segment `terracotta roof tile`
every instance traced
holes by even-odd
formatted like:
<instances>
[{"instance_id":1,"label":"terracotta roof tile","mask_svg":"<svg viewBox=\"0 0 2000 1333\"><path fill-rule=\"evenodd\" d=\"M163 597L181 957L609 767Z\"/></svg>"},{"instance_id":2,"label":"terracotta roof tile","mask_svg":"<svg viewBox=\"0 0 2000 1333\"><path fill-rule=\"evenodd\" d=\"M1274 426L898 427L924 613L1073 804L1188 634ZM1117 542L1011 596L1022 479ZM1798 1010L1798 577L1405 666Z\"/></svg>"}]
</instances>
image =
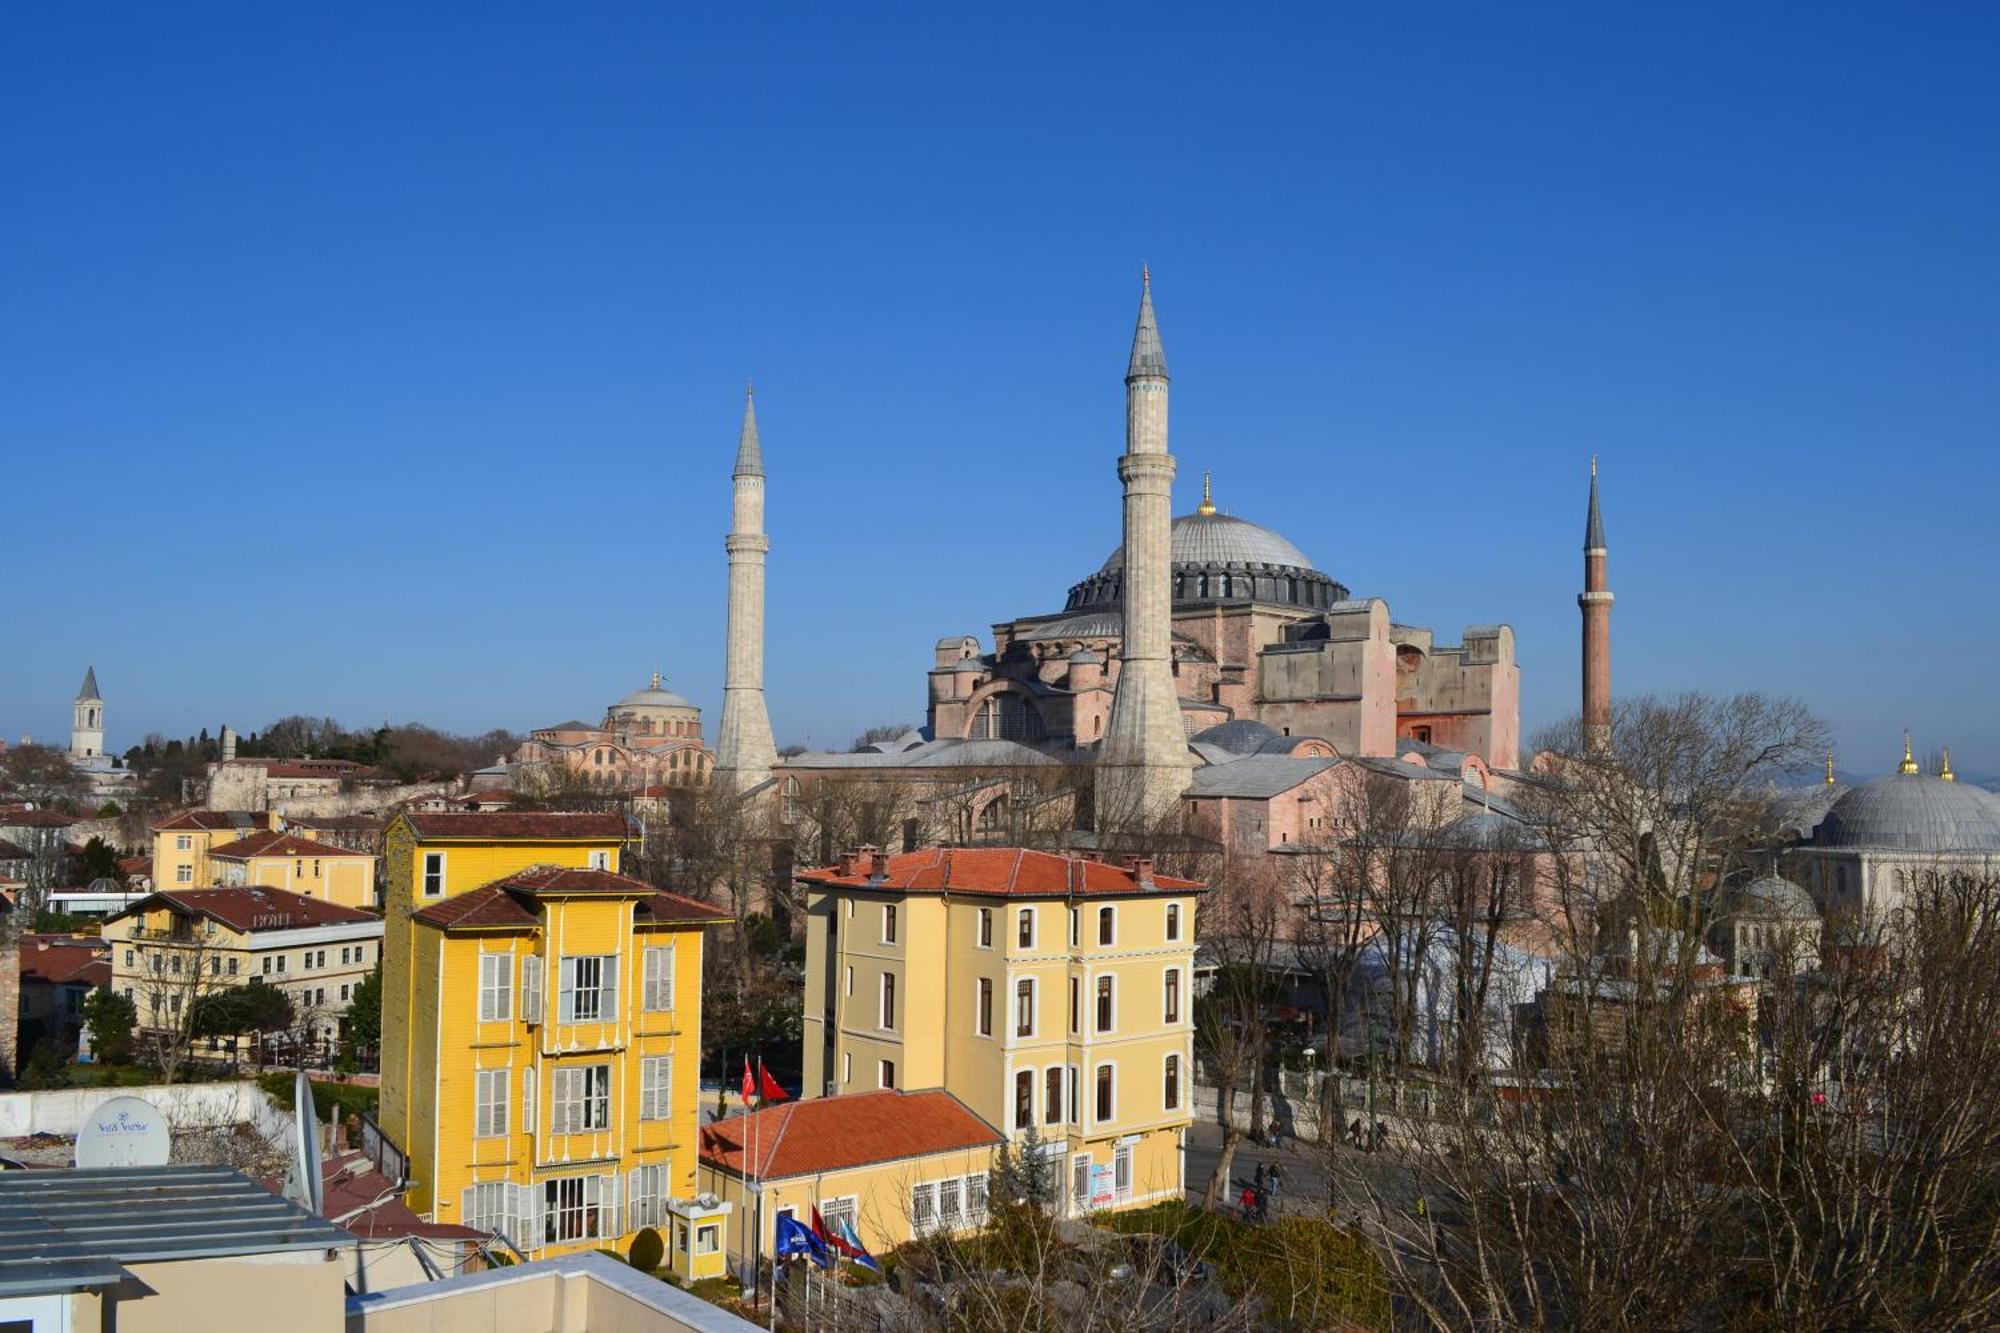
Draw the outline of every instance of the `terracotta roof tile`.
<instances>
[{"instance_id":1,"label":"terracotta roof tile","mask_svg":"<svg viewBox=\"0 0 2000 1333\"><path fill-rule=\"evenodd\" d=\"M0 861L21 860L29 859L32 853L12 842L4 839L0 839Z\"/></svg>"},{"instance_id":2,"label":"terracotta roof tile","mask_svg":"<svg viewBox=\"0 0 2000 1333\"><path fill-rule=\"evenodd\" d=\"M365 911L277 889L261 887L218 887L200 889L160 890L146 896L107 920L118 920L164 906L191 915L205 916L234 930L251 933L378 921L382 918Z\"/></svg>"},{"instance_id":3,"label":"terracotta roof tile","mask_svg":"<svg viewBox=\"0 0 2000 1333\"><path fill-rule=\"evenodd\" d=\"M369 855L329 843L310 840L292 835L265 831L213 848L209 854L212 858L239 860L268 856L291 857L363 857Z\"/></svg>"},{"instance_id":4,"label":"terracotta roof tile","mask_svg":"<svg viewBox=\"0 0 2000 1333\"><path fill-rule=\"evenodd\" d=\"M518 812L408 811L402 816L422 838L557 840L602 841L623 839L627 830L625 816L615 813L579 812Z\"/></svg>"},{"instance_id":5,"label":"terracotta roof tile","mask_svg":"<svg viewBox=\"0 0 2000 1333\"><path fill-rule=\"evenodd\" d=\"M0 827L47 828L68 828L82 821L80 817L52 810L15 808L0 811Z\"/></svg>"},{"instance_id":6,"label":"terracotta roof tile","mask_svg":"<svg viewBox=\"0 0 2000 1333\"><path fill-rule=\"evenodd\" d=\"M95 939L81 940L68 935L24 934L20 943L20 975L23 981L38 981L48 984L82 983L95 986L109 984L111 977L110 945Z\"/></svg>"},{"instance_id":7,"label":"terracotta roof tile","mask_svg":"<svg viewBox=\"0 0 2000 1333\"><path fill-rule=\"evenodd\" d=\"M798 878L813 884L912 892L982 893L1008 897L1047 897L1142 894L1149 891L1129 868L1102 861L1019 848L970 849L929 848L887 857L883 876L874 879L865 853L859 858L843 858L843 864L801 873ZM1150 891L1200 892L1205 886L1197 881L1155 874L1150 881Z\"/></svg>"},{"instance_id":8,"label":"terracotta roof tile","mask_svg":"<svg viewBox=\"0 0 2000 1333\"><path fill-rule=\"evenodd\" d=\"M701 1127L700 1156L705 1162L741 1175L749 1165L758 1179L781 1179L998 1144L1002 1136L948 1091L880 1090L789 1102ZM754 1145L756 1162L749 1161Z\"/></svg>"},{"instance_id":9,"label":"terracotta roof tile","mask_svg":"<svg viewBox=\"0 0 2000 1333\"><path fill-rule=\"evenodd\" d=\"M644 881L606 871L568 867L536 866L430 905L412 914L416 921L443 929L488 927L533 926L540 916L532 901L541 894L636 896L635 917L636 924L718 924L731 919L725 911L683 896L658 890Z\"/></svg>"}]
</instances>

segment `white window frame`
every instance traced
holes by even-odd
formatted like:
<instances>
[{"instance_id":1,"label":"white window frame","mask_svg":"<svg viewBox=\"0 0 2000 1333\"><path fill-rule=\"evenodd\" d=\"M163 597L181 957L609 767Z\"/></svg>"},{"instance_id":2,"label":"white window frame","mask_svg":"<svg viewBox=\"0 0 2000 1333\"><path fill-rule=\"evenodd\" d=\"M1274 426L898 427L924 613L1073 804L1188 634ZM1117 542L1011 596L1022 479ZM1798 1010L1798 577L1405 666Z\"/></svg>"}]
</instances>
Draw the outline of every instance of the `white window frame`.
<instances>
[{"instance_id":1,"label":"white window frame","mask_svg":"<svg viewBox=\"0 0 2000 1333\"><path fill-rule=\"evenodd\" d=\"M717 1253L720 1248L720 1224L716 1222L699 1222L695 1228L695 1252L697 1256Z\"/></svg>"},{"instance_id":2,"label":"white window frame","mask_svg":"<svg viewBox=\"0 0 2000 1333\"><path fill-rule=\"evenodd\" d=\"M481 1023L509 1022L513 1015L513 956L511 952L484 951L479 955L478 990L478 1018Z\"/></svg>"},{"instance_id":3,"label":"white window frame","mask_svg":"<svg viewBox=\"0 0 2000 1333\"><path fill-rule=\"evenodd\" d=\"M589 851L588 865L590 869L610 872L611 868L610 861L611 854L608 850L598 849Z\"/></svg>"},{"instance_id":4,"label":"white window frame","mask_svg":"<svg viewBox=\"0 0 2000 1333\"><path fill-rule=\"evenodd\" d=\"M193 882L193 867L189 865L178 865L175 869L175 882L181 884L188 884Z\"/></svg>"},{"instance_id":5,"label":"white window frame","mask_svg":"<svg viewBox=\"0 0 2000 1333\"><path fill-rule=\"evenodd\" d=\"M977 977L974 984L974 1036L989 1039L993 1037L992 1015L994 990L992 977Z\"/></svg>"},{"instance_id":6,"label":"white window frame","mask_svg":"<svg viewBox=\"0 0 2000 1333\"><path fill-rule=\"evenodd\" d=\"M1177 1113L1184 1109L1186 1100L1186 1068L1180 1052L1169 1052L1163 1055L1161 1077L1162 1108L1164 1112ZM1172 1106L1167 1103L1167 1088L1170 1069L1172 1073L1174 1097Z\"/></svg>"},{"instance_id":7,"label":"white window frame","mask_svg":"<svg viewBox=\"0 0 2000 1333\"><path fill-rule=\"evenodd\" d=\"M1095 934L1096 946L1102 948L1115 948L1119 937L1118 914L1116 905L1106 904L1099 907L1096 914L1096 929ZM1105 938L1107 920L1110 927L1110 939Z\"/></svg>"},{"instance_id":8,"label":"white window frame","mask_svg":"<svg viewBox=\"0 0 2000 1333\"><path fill-rule=\"evenodd\" d=\"M475 1137L484 1138L506 1137L509 1132L509 1092L511 1081L511 1069L503 1068L475 1071Z\"/></svg>"},{"instance_id":9,"label":"white window frame","mask_svg":"<svg viewBox=\"0 0 2000 1333\"><path fill-rule=\"evenodd\" d=\"M181 851L191 851L193 842L192 835L186 834L180 834L176 836L176 850Z\"/></svg>"},{"instance_id":10,"label":"white window frame","mask_svg":"<svg viewBox=\"0 0 2000 1333\"><path fill-rule=\"evenodd\" d=\"M1118 1116L1119 1091L1118 1082L1118 1070L1116 1061L1100 1061L1092 1067L1093 1078L1091 1096L1089 1124L1094 1127L1117 1122ZM1110 1099L1109 1114L1099 1115L1097 1091L1099 1081L1097 1075L1106 1070L1110 1071Z\"/></svg>"},{"instance_id":11,"label":"white window frame","mask_svg":"<svg viewBox=\"0 0 2000 1333\"><path fill-rule=\"evenodd\" d=\"M520 1000L519 1013L522 1022L540 1024L544 1017L544 962L540 954L530 953L522 956L520 966Z\"/></svg>"},{"instance_id":12,"label":"white window frame","mask_svg":"<svg viewBox=\"0 0 2000 1333\"><path fill-rule=\"evenodd\" d=\"M854 1227L859 1235L858 1195L846 1195L820 1201L819 1206L822 1220L833 1234L839 1234L839 1222L844 1219Z\"/></svg>"},{"instance_id":13,"label":"white window frame","mask_svg":"<svg viewBox=\"0 0 2000 1333\"><path fill-rule=\"evenodd\" d=\"M842 1052L842 1072L841 1081L843 1086L852 1084L852 1052Z\"/></svg>"},{"instance_id":14,"label":"white window frame","mask_svg":"<svg viewBox=\"0 0 2000 1333\"><path fill-rule=\"evenodd\" d=\"M1094 1036L1115 1034L1117 1030L1118 996L1117 979L1115 973L1105 972L1093 978L1093 987L1091 995L1091 1022ZM1102 983L1107 981L1111 984L1106 1004L1100 1005L1099 992ZM1110 1020L1108 1024L1101 1021L1108 1016Z\"/></svg>"},{"instance_id":15,"label":"white window frame","mask_svg":"<svg viewBox=\"0 0 2000 1333\"><path fill-rule=\"evenodd\" d=\"M626 1226L628 1230L665 1226L667 1217L665 1203L670 1196L671 1172L670 1162L638 1166L628 1173Z\"/></svg>"},{"instance_id":16,"label":"white window frame","mask_svg":"<svg viewBox=\"0 0 2000 1333\"><path fill-rule=\"evenodd\" d=\"M612 1238L619 1234L616 1221L616 1177L585 1175L553 1178L542 1182L544 1213L544 1243L567 1244L585 1240ZM574 1184L575 1204L567 1203L561 1198ZM574 1217L574 1229L566 1233L564 1219Z\"/></svg>"},{"instance_id":17,"label":"white window frame","mask_svg":"<svg viewBox=\"0 0 2000 1333\"><path fill-rule=\"evenodd\" d=\"M913 1186L911 1193L911 1226L913 1238L922 1236L935 1229L937 1224L936 1195L936 1182L925 1182Z\"/></svg>"},{"instance_id":18,"label":"white window frame","mask_svg":"<svg viewBox=\"0 0 2000 1333\"><path fill-rule=\"evenodd\" d=\"M673 1008L673 993L675 977L675 948L671 945L648 945L642 951L642 974L643 978L641 1008L648 1012L670 1012Z\"/></svg>"},{"instance_id":19,"label":"white window frame","mask_svg":"<svg viewBox=\"0 0 2000 1333\"><path fill-rule=\"evenodd\" d=\"M884 945L893 945L897 943L897 905L893 903L882 904L881 933L880 943Z\"/></svg>"},{"instance_id":20,"label":"white window frame","mask_svg":"<svg viewBox=\"0 0 2000 1333\"><path fill-rule=\"evenodd\" d=\"M1117 1144L1113 1150L1113 1176L1114 1198L1120 1202L1129 1201L1133 1192L1133 1144ZM1115 1093L1115 1078L1114 1074L1114 1097Z\"/></svg>"},{"instance_id":21,"label":"white window frame","mask_svg":"<svg viewBox=\"0 0 2000 1333\"><path fill-rule=\"evenodd\" d=\"M532 1065L522 1070L522 1109L520 1121L525 1133L539 1133L539 1126L537 1120L537 1069Z\"/></svg>"},{"instance_id":22,"label":"white window frame","mask_svg":"<svg viewBox=\"0 0 2000 1333\"><path fill-rule=\"evenodd\" d=\"M1181 968L1174 966L1162 969L1162 1011L1163 1021L1166 1025L1177 1027L1182 1025L1185 1008L1186 991L1185 980ZM1115 1009L1115 994L1114 990L1114 1013Z\"/></svg>"},{"instance_id":23,"label":"white window frame","mask_svg":"<svg viewBox=\"0 0 2000 1333\"><path fill-rule=\"evenodd\" d=\"M878 989L878 1030L896 1032L895 1020L896 1016L895 975L892 971L885 971L879 976Z\"/></svg>"},{"instance_id":24,"label":"white window frame","mask_svg":"<svg viewBox=\"0 0 2000 1333\"><path fill-rule=\"evenodd\" d=\"M1165 939L1169 942L1178 942L1181 937L1181 912L1180 903L1165 903Z\"/></svg>"},{"instance_id":25,"label":"white window frame","mask_svg":"<svg viewBox=\"0 0 2000 1333\"><path fill-rule=\"evenodd\" d=\"M1016 978L1011 997L1013 1013L1009 1027L1011 1036L1016 1039L1032 1039L1038 1034L1039 990L1036 978L1029 976ZM1023 986L1027 987L1025 997L1027 1005L1025 1030L1021 1021L1022 1015L1021 1007Z\"/></svg>"},{"instance_id":26,"label":"white window frame","mask_svg":"<svg viewBox=\"0 0 2000 1333\"><path fill-rule=\"evenodd\" d=\"M419 896L427 898L436 898L444 895L446 882L446 852L423 852L419 870Z\"/></svg>"},{"instance_id":27,"label":"white window frame","mask_svg":"<svg viewBox=\"0 0 2000 1333\"><path fill-rule=\"evenodd\" d=\"M669 1119L671 1114L673 1057L669 1055L642 1057L640 1064L640 1109L639 1118L643 1121L661 1121Z\"/></svg>"},{"instance_id":28,"label":"white window frame","mask_svg":"<svg viewBox=\"0 0 2000 1333\"><path fill-rule=\"evenodd\" d=\"M950 1234L965 1226L963 1180L959 1177L948 1177L937 1182L937 1224L940 1230Z\"/></svg>"},{"instance_id":29,"label":"white window frame","mask_svg":"<svg viewBox=\"0 0 2000 1333\"><path fill-rule=\"evenodd\" d=\"M993 910L987 907L977 908L975 931L975 947L988 950L993 948Z\"/></svg>"},{"instance_id":30,"label":"white window frame","mask_svg":"<svg viewBox=\"0 0 2000 1333\"><path fill-rule=\"evenodd\" d=\"M551 1134L561 1134L600 1132L611 1128L610 1066L607 1062L584 1065L560 1066L553 1071L551 1103Z\"/></svg>"},{"instance_id":31,"label":"white window frame","mask_svg":"<svg viewBox=\"0 0 2000 1333\"><path fill-rule=\"evenodd\" d=\"M1036 919L1036 909L1032 907L1018 908L1015 926L1015 941L1017 949L1032 951L1036 946L1038 931L1038 923Z\"/></svg>"},{"instance_id":32,"label":"white window frame","mask_svg":"<svg viewBox=\"0 0 2000 1333\"><path fill-rule=\"evenodd\" d=\"M562 955L559 971L559 1021L563 1023L616 1023L618 1010L617 971L618 956L613 954ZM589 984L580 984L587 978Z\"/></svg>"},{"instance_id":33,"label":"white window frame","mask_svg":"<svg viewBox=\"0 0 2000 1333\"><path fill-rule=\"evenodd\" d=\"M878 1088L893 1089L895 1085L894 1062L881 1058L878 1062Z\"/></svg>"}]
</instances>

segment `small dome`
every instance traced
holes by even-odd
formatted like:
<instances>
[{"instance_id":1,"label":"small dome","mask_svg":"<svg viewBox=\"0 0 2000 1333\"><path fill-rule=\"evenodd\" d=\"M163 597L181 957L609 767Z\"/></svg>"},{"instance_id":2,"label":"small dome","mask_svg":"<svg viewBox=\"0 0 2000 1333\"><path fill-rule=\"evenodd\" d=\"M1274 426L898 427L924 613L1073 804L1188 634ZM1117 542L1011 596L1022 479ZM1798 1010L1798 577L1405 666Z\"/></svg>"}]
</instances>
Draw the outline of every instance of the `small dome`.
<instances>
[{"instance_id":1,"label":"small dome","mask_svg":"<svg viewBox=\"0 0 2000 1333\"><path fill-rule=\"evenodd\" d=\"M1800 885L1779 875L1773 874L1756 879L1745 885L1724 891L1721 904L1722 911L1728 916L1770 919L1800 919L1817 917L1818 911L1809 893Z\"/></svg>"},{"instance_id":2,"label":"small dome","mask_svg":"<svg viewBox=\"0 0 2000 1333\"><path fill-rule=\"evenodd\" d=\"M1260 564L1308 570L1315 568L1309 558L1287 539L1265 527L1231 515L1193 513L1171 520L1171 563L1177 566L1234 565ZM1124 549L1122 545L1114 551L1097 572L1107 574L1123 569Z\"/></svg>"},{"instance_id":3,"label":"small dome","mask_svg":"<svg viewBox=\"0 0 2000 1333\"><path fill-rule=\"evenodd\" d=\"M613 712L645 708L659 708L691 710L696 706L682 696L662 686L656 674L652 686L633 691L613 705Z\"/></svg>"},{"instance_id":4,"label":"small dome","mask_svg":"<svg viewBox=\"0 0 2000 1333\"><path fill-rule=\"evenodd\" d=\"M954 673L983 673L988 669L983 662L976 658L965 658L955 662L947 669Z\"/></svg>"},{"instance_id":5,"label":"small dome","mask_svg":"<svg viewBox=\"0 0 2000 1333\"><path fill-rule=\"evenodd\" d=\"M1975 786L1921 773L1898 772L1877 778L1853 788L1837 799L1813 833L1812 846L1829 848L1879 848L1924 852L2000 852L2000 798Z\"/></svg>"},{"instance_id":6,"label":"small dome","mask_svg":"<svg viewBox=\"0 0 2000 1333\"><path fill-rule=\"evenodd\" d=\"M1068 656L1067 661L1075 665L1103 665L1106 660L1104 656L1086 647L1079 647Z\"/></svg>"},{"instance_id":7,"label":"small dome","mask_svg":"<svg viewBox=\"0 0 2000 1333\"><path fill-rule=\"evenodd\" d=\"M1295 742L1267 725L1251 719L1235 719L1206 728L1190 738L1196 742L1214 745L1228 752L1241 755L1288 752Z\"/></svg>"}]
</instances>

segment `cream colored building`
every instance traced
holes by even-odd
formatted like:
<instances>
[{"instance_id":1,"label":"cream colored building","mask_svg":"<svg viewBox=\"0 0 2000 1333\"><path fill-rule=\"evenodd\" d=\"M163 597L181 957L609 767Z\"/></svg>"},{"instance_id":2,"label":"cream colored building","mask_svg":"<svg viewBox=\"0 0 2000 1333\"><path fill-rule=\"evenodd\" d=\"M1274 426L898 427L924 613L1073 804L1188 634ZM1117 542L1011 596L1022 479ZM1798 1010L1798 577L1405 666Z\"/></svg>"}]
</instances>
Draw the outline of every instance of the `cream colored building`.
<instances>
[{"instance_id":1,"label":"cream colored building","mask_svg":"<svg viewBox=\"0 0 2000 1333\"><path fill-rule=\"evenodd\" d=\"M1008 1135L1035 1134L1059 1161L1070 1212L1129 1207L1183 1193L1183 1141L1192 1117L1192 986L1197 882L1154 875L1144 859L1128 867L1028 850L932 848L894 856L862 848L831 867L801 874L809 916L804 1031L806 1091L819 1096L878 1088L943 1089Z\"/></svg>"},{"instance_id":2,"label":"cream colored building","mask_svg":"<svg viewBox=\"0 0 2000 1333\"><path fill-rule=\"evenodd\" d=\"M278 819L273 813L223 810L187 810L151 826L153 837L152 877L155 885L162 888L205 887L216 881L207 856L212 847L238 841L255 833L275 831Z\"/></svg>"},{"instance_id":3,"label":"cream colored building","mask_svg":"<svg viewBox=\"0 0 2000 1333\"><path fill-rule=\"evenodd\" d=\"M376 856L289 833L261 832L210 848L207 856L217 884L232 887L257 886L274 888L353 908L376 907Z\"/></svg>"}]
</instances>

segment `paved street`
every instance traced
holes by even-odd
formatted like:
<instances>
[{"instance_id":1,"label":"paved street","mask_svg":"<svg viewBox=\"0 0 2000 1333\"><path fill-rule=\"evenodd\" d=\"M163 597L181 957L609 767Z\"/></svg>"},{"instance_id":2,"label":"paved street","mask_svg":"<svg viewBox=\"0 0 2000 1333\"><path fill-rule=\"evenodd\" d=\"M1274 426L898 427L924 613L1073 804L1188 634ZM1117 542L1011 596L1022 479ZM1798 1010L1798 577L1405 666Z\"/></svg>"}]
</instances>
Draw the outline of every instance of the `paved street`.
<instances>
[{"instance_id":1,"label":"paved street","mask_svg":"<svg viewBox=\"0 0 2000 1333\"><path fill-rule=\"evenodd\" d=\"M1278 1166L1282 1182L1275 1205L1280 1212L1318 1212L1332 1205L1345 1218L1373 1210L1368 1189L1379 1191L1400 1208L1415 1208L1415 1195L1407 1174L1394 1152L1367 1153L1341 1144L1331 1155L1316 1143L1287 1139L1279 1150L1240 1143L1233 1159L1229 1186L1218 1194L1218 1205L1234 1209L1244 1187L1252 1183L1258 1164ZM1221 1152L1222 1130L1212 1119L1198 1120L1189 1130L1186 1154L1187 1201L1200 1205ZM1333 1177L1335 1188L1329 1189L1329 1176Z\"/></svg>"}]
</instances>

